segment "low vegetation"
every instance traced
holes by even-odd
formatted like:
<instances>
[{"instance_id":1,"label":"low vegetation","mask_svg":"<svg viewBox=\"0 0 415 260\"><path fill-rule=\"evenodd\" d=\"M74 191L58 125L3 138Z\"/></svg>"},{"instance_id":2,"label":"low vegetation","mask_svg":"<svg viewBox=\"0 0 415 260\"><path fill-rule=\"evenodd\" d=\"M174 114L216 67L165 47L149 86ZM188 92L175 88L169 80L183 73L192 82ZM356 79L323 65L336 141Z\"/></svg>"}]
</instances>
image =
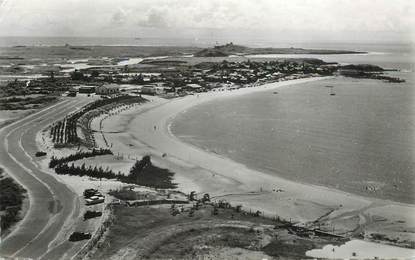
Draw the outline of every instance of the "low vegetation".
<instances>
[{"instance_id":1,"label":"low vegetation","mask_svg":"<svg viewBox=\"0 0 415 260\"><path fill-rule=\"evenodd\" d=\"M57 79L50 75L52 77L41 79L33 79L28 82L25 80L18 80L16 79L7 83L6 85L0 87L0 96L3 97L21 96L30 95L59 95L69 89L70 82L65 79Z\"/></svg>"},{"instance_id":2,"label":"low vegetation","mask_svg":"<svg viewBox=\"0 0 415 260\"><path fill-rule=\"evenodd\" d=\"M36 96L32 97L20 96L13 96L15 97L1 98L0 101L0 110L22 110L33 109L41 107L43 105L57 100L57 96Z\"/></svg>"},{"instance_id":3,"label":"low vegetation","mask_svg":"<svg viewBox=\"0 0 415 260\"><path fill-rule=\"evenodd\" d=\"M177 201L181 201L188 202L188 194L183 193L177 190L169 190L168 192L162 191L162 192L155 190L156 191L142 190L135 190L135 185L130 185L115 189L109 191L108 194L118 199L128 203L132 206L139 200L142 201L148 201L146 202L153 201L151 202L158 201L166 201L168 200L172 202Z\"/></svg>"},{"instance_id":4,"label":"low vegetation","mask_svg":"<svg viewBox=\"0 0 415 260\"><path fill-rule=\"evenodd\" d=\"M107 193L112 196L113 196L118 199L126 201L133 200L139 200L148 199L148 196L140 194L131 189L121 188L123 189L112 190Z\"/></svg>"},{"instance_id":5,"label":"low vegetation","mask_svg":"<svg viewBox=\"0 0 415 260\"><path fill-rule=\"evenodd\" d=\"M21 210L23 201L25 195L24 195L26 191L11 178L5 176L2 169L0 167L0 201L1 223L1 230L6 230L14 223L18 221L20 217L18 212Z\"/></svg>"},{"instance_id":6,"label":"low vegetation","mask_svg":"<svg viewBox=\"0 0 415 260\"><path fill-rule=\"evenodd\" d=\"M210 228L191 229L176 234L163 241L163 246L157 247L157 250L152 250L145 255L146 258L151 259L162 259L169 255L174 255L176 260L181 256L186 256L185 259L190 259L191 255L200 256L215 255L214 251L225 247L228 248L238 248L251 251L259 251L261 247L261 239L257 233L252 229L247 229L236 227L214 227ZM203 243L200 247L195 246L195 242Z\"/></svg>"},{"instance_id":7,"label":"low vegetation","mask_svg":"<svg viewBox=\"0 0 415 260\"><path fill-rule=\"evenodd\" d=\"M335 238L325 237L302 237L288 230L283 222L260 217L228 207L221 208L208 204L180 205L171 205L151 207L147 206L132 207L120 205L114 206L114 221L104 241L100 242L93 258L101 258L106 259L119 257L118 253L128 253L140 259L195 259L199 258L214 259L239 259L242 253L247 259L271 259L275 257L279 259L304 259L306 251L312 248L320 248L327 244L338 244L342 242ZM130 252L123 251L127 243Z\"/></svg>"}]
</instances>

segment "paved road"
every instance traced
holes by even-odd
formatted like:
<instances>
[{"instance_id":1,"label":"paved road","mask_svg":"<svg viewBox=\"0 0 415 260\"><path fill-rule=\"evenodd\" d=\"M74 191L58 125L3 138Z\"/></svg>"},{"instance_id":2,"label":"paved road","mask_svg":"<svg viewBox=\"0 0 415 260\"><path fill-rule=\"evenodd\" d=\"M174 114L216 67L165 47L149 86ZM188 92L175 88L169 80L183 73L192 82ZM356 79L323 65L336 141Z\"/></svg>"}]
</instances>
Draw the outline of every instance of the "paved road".
<instances>
[{"instance_id":1,"label":"paved road","mask_svg":"<svg viewBox=\"0 0 415 260\"><path fill-rule=\"evenodd\" d=\"M21 184L25 187L28 192L30 200L30 206L23 220L19 222L18 227L2 241L0 247L0 256L23 257L38 258L54 248L49 247L60 231L66 220L76 217L78 218L80 206L78 196L74 193L66 186L57 180L51 175L41 171L36 163L36 159L33 154L37 151L35 137L37 132L54 121L81 107L85 104L91 101L91 99L83 98L76 98L72 99L67 99L20 120L12 124L0 129L0 166Z\"/></svg>"}]
</instances>

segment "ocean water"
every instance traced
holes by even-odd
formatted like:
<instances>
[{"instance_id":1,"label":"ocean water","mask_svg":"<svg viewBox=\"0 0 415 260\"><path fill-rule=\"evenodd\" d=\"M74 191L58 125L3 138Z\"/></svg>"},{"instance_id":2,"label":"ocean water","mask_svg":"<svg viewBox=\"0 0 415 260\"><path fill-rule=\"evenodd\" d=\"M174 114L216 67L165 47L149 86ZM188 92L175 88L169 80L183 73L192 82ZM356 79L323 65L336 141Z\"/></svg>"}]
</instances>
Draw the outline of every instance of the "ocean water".
<instances>
[{"instance_id":1,"label":"ocean water","mask_svg":"<svg viewBox=\"0 0 415 260\"><path fill-rule=\"evenodd\" d=\"M77 46L206 46L214 44L211 40L201 40L189 38L138 38L116 37L117 38L109 37L3 37L0 36L0 47L27 46L62 46L66 44Z\"/></svg>"},{"instance_id":2,"label":"ocean water","mask_svg":"<svg viewBox=\"0 0 415 260\"><path fill-rule=\"evenodd\" d=\"M91 37L0 37L0 47L9 47L19 45L32 46L83 45L132 46L195 46L204 47L231 41L240 44L256 47L293 47L365 51L370 53L361 55L266 55L270 57L313 57L343 63L375 64L387 68L395 68L401 71L389 73L404 78L408 81L402 84L385 83L380 81L339 78L287 87L279 90L277 96L268 91L202 104L178 116L172 126L173 133L185 142L191 143L209 151L221 154L255 169L292 180L327 186L354 193L409 203L415 203L415 100L414 45L406 43L396 44L292 42L276 42L263 39L241 39L237 42L233 39L159 38L113 38ZM337 96L328 96L327 84L333 86Z\"/></svg>"},{"instance_id":3,"label":"ocean water","mask_svg":"<svg viewBox=\"0 0 415 260\"><path fill-rule=\"evenodd\" d=\"M397 68L401 71L388 73L406 79L406 83L399 84L387 83L378 80L339 78L285 87L278 90L278 94L273 94L272 90L201 104L177 116L171 127L173 134L184 141L200 147L205 150L226 156L251 168L292 180L335 188L357 194L413 204L415 200L415 89L413 56L410 49L397 44L396 46L363 46L359 48L372 52L366 55L339 55L327 57L317 56L328 61L337 61L343 63L366 63L375 64L388 68ZM327 85L333 85L336 96L329 96Z\"/></svg>"}]
</instances>

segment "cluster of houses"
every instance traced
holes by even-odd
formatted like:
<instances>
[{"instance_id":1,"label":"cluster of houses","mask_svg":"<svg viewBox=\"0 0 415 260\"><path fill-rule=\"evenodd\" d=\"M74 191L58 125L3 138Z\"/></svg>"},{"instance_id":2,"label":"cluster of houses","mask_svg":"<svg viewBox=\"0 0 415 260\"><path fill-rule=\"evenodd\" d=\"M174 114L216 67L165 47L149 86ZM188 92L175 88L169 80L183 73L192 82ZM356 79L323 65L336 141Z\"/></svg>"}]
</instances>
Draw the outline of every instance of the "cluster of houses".
<instances>
[{"instance_id":1,"label":"cluster of houses","mask_svg":"<svg viewBox=\"0 0 415 260\"><path fill-rule=\"evenodd\" d=\"M224 61L220 63L213 63L198 65L191 67L187 70L178 72L161 73L161 82L155 82L147 85L146 91L152 91L156 94L166 94L173 93L177 95L219 90L227 89L229 90L246 87L251 87L268 82L271 82L322 75L331 75L335 71L335 67L329 65L308 63L304 62L280 61L254 62L249 61L239 62L230 62ZM153 90L150 89L153 84Z\"/></svg>"},{"instance_id":2,"label":"cluster of houses","mask_svg":"<svg viewBox=\"0 0 415 260\"><path fill-rule=\"evenodd\" d=\"M230 62L226 61L218 63L204 63L193 66L189 66L185 69L156 73L120 73L115 75L121 78L120 84L108 83L98 86L82 86L77 89L77 93L94 94L105 96L112 96L126 91L138 94L153 95L158 95L166 97L184 96L189 94L203 92L227 89L233 89L245 87L250 87L265 83L306 77L320 75L332 75L336 68L332 66L315 62L276 61L254 62L249 61L237 62ZM127 83L128 88L120 87L123 83Z\"/></svg>"},{"instance_id":3,"label":"cluster of houses","mask_svg":"<svg viewBox=\"0 0 415 260\"><path fill-rule=\"evenodd\" d=\"M226 81L243 84L251 83L263 80L271 80L280 79L290 75L307 75L311 74L328 75L330 74L335 70L331 67L313 62L307 63L308 62L280 61L253 62L249 61L239 62L224 62L213 65L212 69L208 73L203 76L203 79L212 82L222 82Z\"/></svg>"}]
</instances>

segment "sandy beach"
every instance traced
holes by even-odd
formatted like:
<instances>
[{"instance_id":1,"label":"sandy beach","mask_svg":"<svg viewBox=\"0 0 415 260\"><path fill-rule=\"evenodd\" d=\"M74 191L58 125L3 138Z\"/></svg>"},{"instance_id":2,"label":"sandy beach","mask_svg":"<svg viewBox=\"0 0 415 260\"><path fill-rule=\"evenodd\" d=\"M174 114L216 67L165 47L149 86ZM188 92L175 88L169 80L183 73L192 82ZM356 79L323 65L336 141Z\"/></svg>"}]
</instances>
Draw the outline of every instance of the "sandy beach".
<instances>
[{"instance_id":1,"label":"sandy beach","mask_svg":"<svg viewBox=\"0 0 415 260\"><path fill-rule=\"evenodd\" d=\"M283 218L302 225L318 224L322 229L341 235L360 234L370 239L372 234L382 234L387 238L396 239L392 243L409 246L415 241L415 219L414 221L415 210L414 205L363 197L324 187L290 181L254 170L214 153L207 152L199 148L183 142L171 134L169 127L174 117L190 108L199 104L221 98L225 103L227 98L259 91L264 91L317 80L324 80L324 78L307 78L273 83L253 88L246 88L230 91L211 92L169 100L148 96L149 102L129 110L119 111L108 117L95 119L92 124L92 128L98 131L95 136L100 147L111 146L114 153L120 155L125 164L132 165L135 159L150 153L155 164L170 169L176 173L175 178L180 190L187 192L194 190L200 193L209 192L214 199L224 199L233 204L241 204L247 210L260 210L266 216ZM102 141L104 135L107 142Z\"/></svg>"}]
</instances>

